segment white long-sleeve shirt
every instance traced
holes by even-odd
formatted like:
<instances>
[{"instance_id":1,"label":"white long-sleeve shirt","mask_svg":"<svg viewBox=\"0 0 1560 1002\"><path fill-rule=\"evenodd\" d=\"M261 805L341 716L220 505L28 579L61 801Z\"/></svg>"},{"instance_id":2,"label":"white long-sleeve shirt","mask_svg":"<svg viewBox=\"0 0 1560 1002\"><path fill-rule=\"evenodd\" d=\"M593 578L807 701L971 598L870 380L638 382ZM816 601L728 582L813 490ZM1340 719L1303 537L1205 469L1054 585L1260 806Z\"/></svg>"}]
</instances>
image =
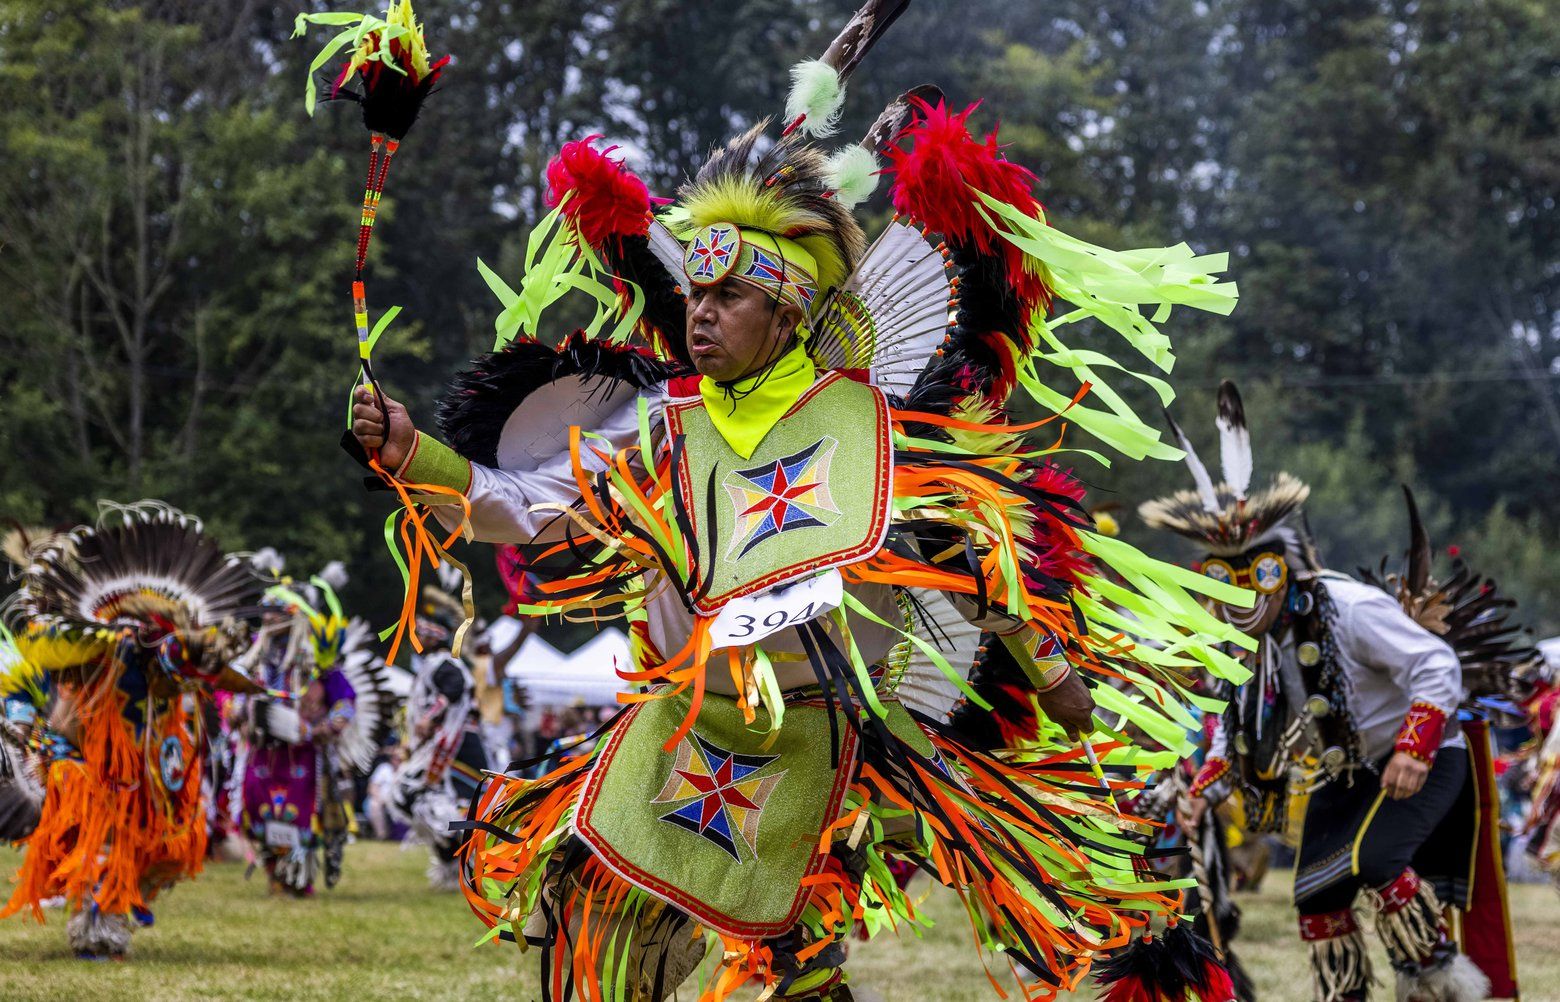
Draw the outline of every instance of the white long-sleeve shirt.
<instances>
[{"instance_id":1,"label":"white long-sleeve shirt","mask_svg":"<svg viewBox=\"0 0 1560 1002\"><path fill-rule=\"evenodd\" d=\"M1377 588L1331 573L1321 580L1338 614L1332 628L1340 664L1352 689L1351 708L1365 761L1378 762L1392 751L1411 704L1421 702L1435 706L1451 719L1461 698L1461 666L1451 646L1412 620L1394 598ZM1210 742L1210 757L1227 758L1227 741L1222 719ZM1466 742L1458 729L1448 725L1441 747L1463 747ZM1292 634L1281 638L1280 658L1292 659L1297 655Z\"/></svg>"}]
</instances>

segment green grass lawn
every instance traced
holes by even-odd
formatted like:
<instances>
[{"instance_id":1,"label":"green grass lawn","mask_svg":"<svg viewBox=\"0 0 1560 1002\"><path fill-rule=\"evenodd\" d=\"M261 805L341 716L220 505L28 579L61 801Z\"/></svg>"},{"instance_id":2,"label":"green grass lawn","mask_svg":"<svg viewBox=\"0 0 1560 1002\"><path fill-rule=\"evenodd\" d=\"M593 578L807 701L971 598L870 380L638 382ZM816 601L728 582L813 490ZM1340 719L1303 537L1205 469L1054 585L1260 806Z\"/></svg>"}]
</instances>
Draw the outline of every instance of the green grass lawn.
<instances>
[{"instance_id":1,"label":"green grass lawn","mask_svg":"<svg viewBox=\"0 0 1560 1002\"><path fill-rule=\"evenodd\" d=\"M133 958L124 964L74 961L66 950L62 914L52 911L47 926L16 917L0 923L0 999L4 1002L192 1002L196 1000L429 1000L498 999L521 1002L537 998L533 955L521 956L511 944L472 947L482 928L457 895L431 892L423 881L423 851L365 842L350 848L343 883L307 902L268 897L263 880L244 881L242 864L213 864L197 881L182 885L159 902L156 927L136 933ZM925 905L937 924L921 938L853 945L850 965L856 984L876 991L886 1002L995 1000L971 945L968 928L953 896L934 890ZM1302 1002L1309 998L1309 976L1287 902L1284 873L1277 873L1260 895L1243 897L1247 922L1237 950L1257 981L1263 1002ZM1560 1002L1560 898L1547 886L1526 885L1513 887L1520 970L1528 1002ZM12 872L18 856L0 850L0 872Z\"/></svg>"}]
</instances>

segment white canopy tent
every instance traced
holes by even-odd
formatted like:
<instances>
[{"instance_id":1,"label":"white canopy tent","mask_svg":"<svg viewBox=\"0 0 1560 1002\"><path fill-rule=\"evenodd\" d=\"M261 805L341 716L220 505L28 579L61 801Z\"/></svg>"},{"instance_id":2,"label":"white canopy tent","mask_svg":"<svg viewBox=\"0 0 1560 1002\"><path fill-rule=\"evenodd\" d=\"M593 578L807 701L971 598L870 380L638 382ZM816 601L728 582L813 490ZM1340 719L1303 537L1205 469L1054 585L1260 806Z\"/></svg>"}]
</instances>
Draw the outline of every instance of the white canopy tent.
<instances>
[{"instance_id":1,"label":"white canopy tent","mask_svg":"<svg viewBox=\"0 0 1560 1002\"><path fill-rule=\"evenodd\" d=\"M615 705L617 693L632 688L615 674L619 667L628 666L630 657L629 642L623 631L607 627L571 653L562 653L537 634L530 635L506 667L506 676L519 682L525 689L533 706L565 706L581 701L589 705ZM521 627L513 617L501 617L491 625L486 635L494 649L502 649L510 643ZM389 665L388 674L391 691L404 700L412 688L413 673L396 665Z\"/></svg>"},{"instance_id":2,"label":"white canopy tent","mask_svg":"<svg viewBox=\"0 0 1560 1002\"><path fill-rule=\"evenodd\" d=\"M560 652L539 635L530 635L506 667L506 676L524 686L532 705L567 705L580 701L590 705L614 705L619 692L630 688L617 674L618 669L627 667L630 659L629 642L625 634L616 628L607 628L571 653ZM495 649L501 648L511 641L519 627L518 621L504 616L490 627L489 637Z\"/></svg>"}]
</instances>

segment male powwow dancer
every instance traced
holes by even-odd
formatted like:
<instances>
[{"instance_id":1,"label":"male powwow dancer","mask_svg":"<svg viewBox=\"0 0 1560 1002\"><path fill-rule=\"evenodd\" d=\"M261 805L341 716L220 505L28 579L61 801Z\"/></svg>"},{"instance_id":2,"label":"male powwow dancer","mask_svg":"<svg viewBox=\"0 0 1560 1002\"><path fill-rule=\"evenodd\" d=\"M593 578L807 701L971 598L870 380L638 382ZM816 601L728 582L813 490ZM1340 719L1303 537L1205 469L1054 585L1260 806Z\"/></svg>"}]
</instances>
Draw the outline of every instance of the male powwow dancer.
<instances>
[{"instance_id":1,"label":"male powwow dancer","mask_svg":"<svg viewBox=\"0 0 1560 1002\"><path fill-rule=\"evenodd\" d=\"M323 874L327 889L340 880L345 847L357 828L353 808L354 776L367 771L389 730L396 701L389 690L384 664L372 651L370 631L362 620L347 620L330 581L322 574L305 583L286 581L268 588L263 605L270 618L255 640L253 673L270 694L242 697L241 823L256 856L263 864L273 893L311 896L317 875Z\"/></svg>"},{"instance_id":2,"label":"male powwow dancer","mask_svg":"<svg viewBox=\"0 0 1560 1002\"><path fill-rule=\"evenodd\" d=\"M625 678L643 687L596 747L537 780L495 776L464 823L467 900L500 937L540 945L545 997L666 999L710 951L719 957L702 990L712 1000L757 982L767 997L845 1000L844 937L915 920L889 862L906 859L957 892L979 918L980 940L1024 965L1032 998L1080 983L1097 955L1125 946L1157 916L1177 910L1180 885L1156 877L1121 828L1142 828L1089 773L1088 754L1100 754L1120 787L1136 769L1169 764L1187 747L1184 679L1194 669L1242 675L1212 644L1241 638L1198 606L1186 588L1240 602L1238 590L1173 568L1092 531L1077 483L1057 462L1061 444L1030 444L1004 408L1016 388L1126 456L1175 456L1099 379L1100 356L1070 351L1060 339L1070 322L1098 319L1157 364L1169 363L1167 342L1154 325L1175 304L1227 313L1235 288L1214 279L1223 256L1197 258L1186 246L1115 254L1053 230L1033 194L1034 176L968 133L967 118L925 87L890 106L864 142L829 155L816 142L831 133L847 76L904 5L869 3L821 58L798 66L782 132L760 124L719 149L660 215L642 183L588 140L568 144L548 170L556 213L541 226L521 289L490 279L504 303L498 348L460 377L440 416L445 440L417 431L403 406L367 387L354 404L355 439L397 483L438 488L407 514L420 526L425 502L448 527L523 548L537 594L518 611L628 615L636 657ZM965 745L948 725L984 631L1043 712L1035 744L1021 755ZM537 339L544 310L567 288L588 288L601 308L590 327L553 348ZM883 171L899 218L870 247L852 213ZM1200 959L1178 993L1227 999L1229 979ZM1151 736L1145 749L1126 739L1128 725ZM1153 940L1196 947L1183 931ZM1051 320L1053 296L1076 308Z\"/></svg>"},{"instance_id":3,"label":"male powwow dancer","mask_svg":"<svg viewBox=\"0 0 1560 1002\"><path fill-rule=\"evenodd\" d=\"M452 890L459 886L457 851L464 837L450 826L463 819L480 786L485 771L503 764L491 762L480 731L476 684L470 668L451 652L451 640L463 617L462 607L439 588L427 586L418 610L417 631L426 648L413 657L414 679L406 704L403 726L405 757L394 773L391 809L410 829L412 838L427 845L430 857L428 875L433 887Z\"/></svg>"},{"instance_id":4,"label":"male powwow dancer","mask_svg":"<svg viewBox=\"0 0 1560 1002\"><path fill-rule=\"evenodd\" d=\"M207 833L196 720L185 698L209 699L213 690L259 691L229 664L244 648L261 585L245 559L224 553L196 520L153 501L130 506L106 506L98 526L81 526L31 554L8 617L16 648L0 681L11 720L29 719L30 741L45 764L43 801L9 902L0 916L27 910L41 921L44 901L63 896L69 913L65 932L72 948L82 959L121 958L128 954L133 927L152 923L151 904L161 891L202 871Z\"/></svg>"}]
</instances>

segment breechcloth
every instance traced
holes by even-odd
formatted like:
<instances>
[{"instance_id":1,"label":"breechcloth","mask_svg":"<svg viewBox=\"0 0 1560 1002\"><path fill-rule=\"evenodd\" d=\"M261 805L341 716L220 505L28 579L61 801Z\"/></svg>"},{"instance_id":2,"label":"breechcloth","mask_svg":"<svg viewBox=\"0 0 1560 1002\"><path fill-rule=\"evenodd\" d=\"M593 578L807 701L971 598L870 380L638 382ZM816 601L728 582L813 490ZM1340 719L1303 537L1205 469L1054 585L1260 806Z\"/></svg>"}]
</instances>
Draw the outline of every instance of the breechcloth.
<instances>
[{"instance_id":1,"label":"breechcloth","mask_svg":"<svg viewBox=\"0 0 1560 1002\"><path fill-rule=\"evenodd\" d=\"M1439 753L1420 792L1401 801L1387 797L1380 787L1379 771L1355 770L1352 785L1342 780L1329 783L1312 794L1305 814L1294 889L1294 903L1302 915L1328 913L1351 907L1361 888L1383 888L1410 866L1434 887L1441 902L1461 906L1467 897L1476 814L1466 749L1445 748Z\"/></svg>"}]
</instances>

